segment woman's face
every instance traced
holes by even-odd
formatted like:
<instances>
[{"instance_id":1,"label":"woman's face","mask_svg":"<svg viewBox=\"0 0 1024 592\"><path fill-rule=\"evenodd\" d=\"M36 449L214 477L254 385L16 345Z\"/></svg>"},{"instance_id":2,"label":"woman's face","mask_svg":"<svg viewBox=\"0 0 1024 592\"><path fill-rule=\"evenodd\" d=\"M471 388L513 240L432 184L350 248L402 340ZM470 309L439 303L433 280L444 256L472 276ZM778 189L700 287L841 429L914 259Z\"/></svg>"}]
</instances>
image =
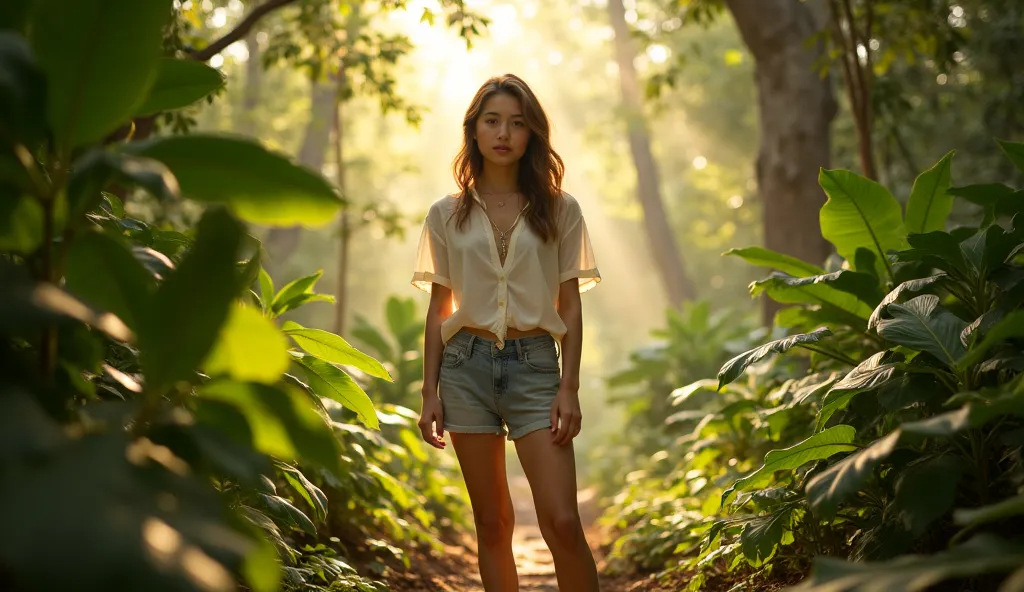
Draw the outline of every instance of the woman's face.
<instances>
[{"instance_id":1,"label":"woman's face","mask_svg":"<svg viewBox=\"0 0 1024 592\"><path fill-rule=\"evenodd\" d=\"M476 121L475 134L477 145L485 160L500 166L508 166L518 161L524 154L530 138L530 131L523 116L520 104L516 98L505 93L497 93L486 100Z\"/></svg>"}]
</instances>

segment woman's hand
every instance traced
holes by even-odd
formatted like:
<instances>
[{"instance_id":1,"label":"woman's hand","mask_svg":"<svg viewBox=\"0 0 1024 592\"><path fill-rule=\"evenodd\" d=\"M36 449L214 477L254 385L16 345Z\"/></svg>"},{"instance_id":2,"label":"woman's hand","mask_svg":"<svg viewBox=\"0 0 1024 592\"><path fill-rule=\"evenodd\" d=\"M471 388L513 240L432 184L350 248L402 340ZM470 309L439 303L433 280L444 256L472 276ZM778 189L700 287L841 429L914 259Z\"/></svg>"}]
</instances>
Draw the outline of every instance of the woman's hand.
<instances>
[{"instance_id":1,"label":"woman's hand","mask_svg":"<svg viewBox=\"0 0 1024 592\"><path fill-rule=\"evenodd\" d=\"M553 443L560 446L570 443L581 431L582 415L577 391L564 387L560 387L552 404L551 415L553 438Z\"/></svg>"},{"instance_id":2,"label":"woman's hand","mask_svg":"<svg viewBox=\"0 0 1024 592\"><path fill-rule=\"evenodd\" d=\"M443 438L443 410L441 400L436 393L423 392L420 417L418 424L424 441L434 447L442 450L447 446ZM436 434L432 429L436 427Z\"/></svg>"}]
</instances>

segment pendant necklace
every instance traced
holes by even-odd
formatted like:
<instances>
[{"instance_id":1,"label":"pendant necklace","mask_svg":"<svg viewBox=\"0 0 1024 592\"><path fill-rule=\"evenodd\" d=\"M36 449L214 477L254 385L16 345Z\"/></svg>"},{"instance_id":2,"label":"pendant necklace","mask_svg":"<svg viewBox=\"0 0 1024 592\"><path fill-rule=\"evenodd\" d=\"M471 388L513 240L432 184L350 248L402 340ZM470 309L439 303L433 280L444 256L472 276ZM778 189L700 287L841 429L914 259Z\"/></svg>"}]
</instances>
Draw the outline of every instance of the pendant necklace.
<instances>
[{"instance_id":1,"label":"pendant necklace","mask_svg":"<svg viewBox=\"0 0 1024 592\"><path fill-rule=\"evenodd\" d=\"M506 237L516 226L529 204L528 202L520 211L515 220L509 228L503 232L496 225L489 215L487 217L492 226L499 236L499 252L502 263L506 257L508 249L508 243Z\"/></svg>"}]
</instances>

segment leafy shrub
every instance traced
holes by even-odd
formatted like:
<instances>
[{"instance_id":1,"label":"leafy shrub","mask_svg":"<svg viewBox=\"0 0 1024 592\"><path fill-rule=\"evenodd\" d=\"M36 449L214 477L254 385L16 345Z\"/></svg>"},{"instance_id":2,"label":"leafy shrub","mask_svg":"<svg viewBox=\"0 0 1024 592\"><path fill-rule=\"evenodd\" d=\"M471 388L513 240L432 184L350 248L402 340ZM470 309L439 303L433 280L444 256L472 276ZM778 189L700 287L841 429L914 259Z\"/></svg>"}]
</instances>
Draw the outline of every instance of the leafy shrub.
<instances>
[{"instance_id":1,"label":"leafy shrub","mask_svg":"<svg viewBox=\"0 0 1024 592\"><path fill-rule=\"evenodd\" d=\"M988 589L1022 563L1024 544L1024 466L1021 455L1024 430L1024 360L1019 339L1024 336L1024 271L1020 192L1001 184L950 187L951 153L917 179L905 212L884 187L847 171L821 171L820 182L829 199L821 211L821 231L843 258L832 271L756 247L728 253L777 271L751 285L751 292L792 306L777 313L776 325L793 333L740 354L721 366L717 381L700 381L676 393L704 393L686 434L659 460L671 467L663 481L671 493L651 498L652 479L640 477L623 492L627 512L619 524L639 523L616 543L620 557L636 560L640 551L657 550L668 570L698 570L690 585L695 590L716 573L738 569L753 579L807 572L807 555L820 554L801 590L921 589L950 578ZM980 205L984 218L978 226L943 230L955 196ZM764 359L786 353L804 352L808 371L778 375L779 362ZM1024 171L1024 144L1000 143L1012 162ZM1011 590L1024 572L1017 571L1004 585ZM727 424L735 441L723 441L723 424Z\"/></svg>"},{"instance_id":2,"label":"leafy shrub","mask_svg":"<svg viewBox=\"0 0 1024 592\"><path fill-rule=\"evenodd\" d=\"M276 287L261 265L262 249L242 220L269 226L330 222L342 202L325 179L246 139L212 135L160 137L145 141L117 140L133 116L183 107L215 91L224 83L218 72L201 64L161 56L161 44L170 4L120 0L38 1L0 10L0 216L0 519L6 527L0 546L0 588L23 590L236 590L384 590L385 585L357 574L348 557L363 546L374 556L402 556L401 541L432 541L427 528L436 518L400 470L423 472L424 447L408 447L415 413L392 404L375 407L359 382L392 381L385 366L335 334L277 319L281 314L330 297L314 292L319 273ZM143 223L123 201L141 191L150 194L162 208L187 198L206 209L193 229Z\"/></svg>"}]
</instances>

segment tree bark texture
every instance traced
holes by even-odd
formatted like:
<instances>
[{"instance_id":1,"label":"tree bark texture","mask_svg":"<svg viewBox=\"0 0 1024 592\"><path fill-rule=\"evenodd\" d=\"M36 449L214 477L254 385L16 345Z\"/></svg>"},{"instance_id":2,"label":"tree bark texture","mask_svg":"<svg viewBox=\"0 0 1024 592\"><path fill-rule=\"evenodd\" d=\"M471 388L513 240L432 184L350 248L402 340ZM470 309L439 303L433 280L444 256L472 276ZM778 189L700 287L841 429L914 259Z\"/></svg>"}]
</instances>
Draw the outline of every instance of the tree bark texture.
<instances>
[{"instance_id":1,"label":"tree bark texture","mask_svg":"<svg viewBox=\"0 0 1024 592\"><path fill-rule=\"evenodd\" d=\"M799 0L725 0L746 45L756 61L755 76L759 99L761 141L756 167L756 175L763 209L764 243L767 248L817 264L823 263L832 249L820 232L819 211L826 199L818 183L819 169L828 167L830 162L830 128L837 108L829 78L820 76L814 65L825 54L822 43L808 44L808 40L827 26L827 14L816 10L812 3ZM764 322L770 323L779 306L765 297Z\"/></svg>"},{"instance_id":2,"label":"tree bark texture","mask_svg":"<svg viewBox=\"0 0 1024 592\"><path fill-rule=\"evenodd\" d=\"M629 144L637 175L637 194L643 210L644 226L650 248L670 305L677 307L684 301L695 296L693 285L686 273L684 262L667 217L661 195L659 170L651 150L651 142L643 112L642 98L633 61L635 54L635 47L625 20L625 12L622 0L608 0L607 6L610 22L614 32L614 47L627 126Z\"/></svg>"}]
</instances>

